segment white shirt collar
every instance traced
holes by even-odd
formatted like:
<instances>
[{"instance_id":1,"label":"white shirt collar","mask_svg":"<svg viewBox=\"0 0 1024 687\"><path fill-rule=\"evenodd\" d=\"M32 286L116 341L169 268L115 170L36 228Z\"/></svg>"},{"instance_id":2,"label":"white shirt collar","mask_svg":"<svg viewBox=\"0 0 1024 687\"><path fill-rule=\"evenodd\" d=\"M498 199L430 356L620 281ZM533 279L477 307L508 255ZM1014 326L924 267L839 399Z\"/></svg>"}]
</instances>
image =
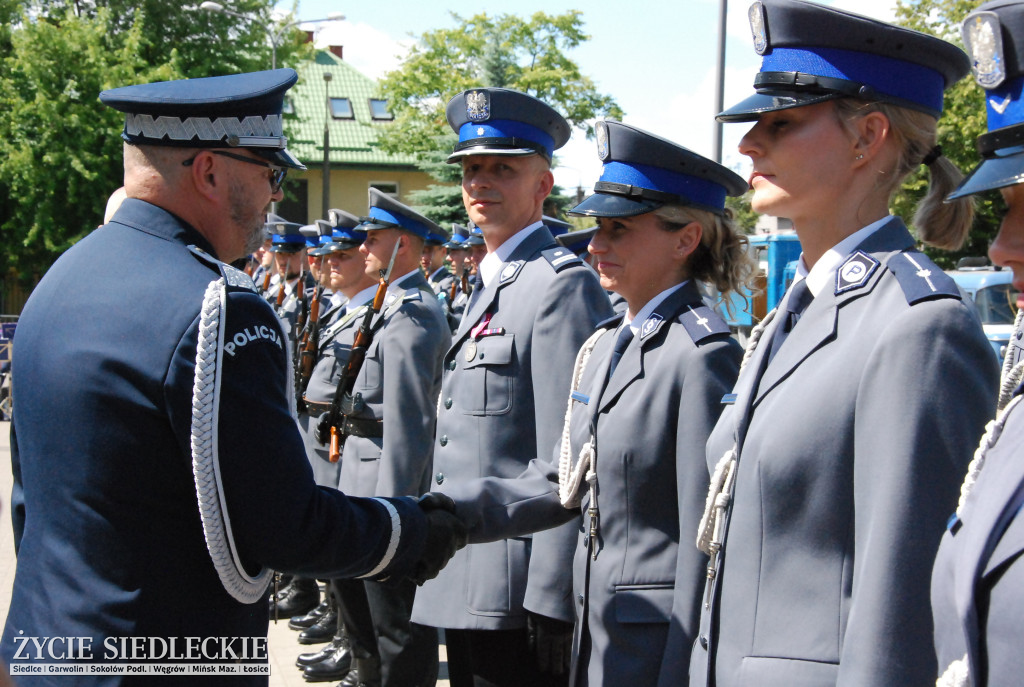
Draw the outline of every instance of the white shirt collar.
<instances>
[{"instance_id":1,"label":"white shirt collar","mask_svg":"<svg viewBox=\"0 0 1024 687\"><path fill-rule=\"evenodd\" d=\"M629 319L628 309L625 314L623 324L630 327L635 335L638 334L642 325L662 302L672 294L684 286L690 280L686 280L667 289L658 294L644 305L634 318Z\"/></svg>"},{"instance_id":2,"label":"white shirt collar","mask_svg":"<svg viewBox=\"0 0 1024 687\"><path fill-rule=\"evenodd\" d=\"M481 261L478 269L485 288L489 287L494 280L501 271L504 264L527 237L535 231L543 227L543 221L538 221L524 228L512 236L503 243L493 252L488 252Z\"/></svg>"},{"instance_id":3,"label":"white shirt collar","mask_svg":"<svg viewBox=\"0 0 1024 687\"><path fill-rule=\"evenodd\" d=\"M823 254L813 267L808 271L802 252L798 262L794 283L802 279L807 279L807 286L813 296L817 297L827 286L832 279L832 275L842 262L869 236L874 233L892 218L890 214L881 219L866 226L847 237Z\"/></svg>"},{"instance_id":4,"label":"white shirt collar","mask_svg":"<svg viewBox=\"0 0 1024 687\"><path fill-rule=\"evenodd\" d=\"M373 285L362 290L349 300L345 307L345 312L346 314L367 303L370 302L376 293L377 285Z\"/></svg>"}]
</instances>

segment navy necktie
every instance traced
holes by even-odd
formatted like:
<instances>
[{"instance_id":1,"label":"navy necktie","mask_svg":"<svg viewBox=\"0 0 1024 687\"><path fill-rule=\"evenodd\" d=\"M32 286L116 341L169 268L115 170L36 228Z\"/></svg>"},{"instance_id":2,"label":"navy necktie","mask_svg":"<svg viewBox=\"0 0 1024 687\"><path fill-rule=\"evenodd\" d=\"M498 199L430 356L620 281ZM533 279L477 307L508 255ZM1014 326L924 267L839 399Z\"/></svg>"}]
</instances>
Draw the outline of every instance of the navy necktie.
<instances>
[{"instance_id":1,"label":"navy necktie","mask_svg":"<svg viewBox=\"0 0 1024 687\"><path fill-rule=\"evenodd\" d=\"M480 293L484 287L479 268L472 279L472 290L467 304L466 311L467 312L471 309L473 305L478 298Z\"/></svg>"},{"instance_id":2,"label":"navy necktie","mask_svg":"<svg viewBox=\"0 0 1024 687\"><path fill-rule=\"evenodd\" d=\"M783 318L776 330L771 342L771 346L768 356L769 363L775 356L803 313L814 298L807 285L807 280L803 279L793 284L787 303L785 312L781 314Z\"/></svg>"},{"instance_id":3,"label":"navy necktie","mask_svg":"<svg viewBox=\"0 0 1024 687\"><path fill-rule=\"evenodd\" d=\"M634 334L632 328L628 325L624 325L620 331L616 340L611 356L608 374L608 379L610 379L624 352L633 338Z\"/></svg>"}]
</instances>

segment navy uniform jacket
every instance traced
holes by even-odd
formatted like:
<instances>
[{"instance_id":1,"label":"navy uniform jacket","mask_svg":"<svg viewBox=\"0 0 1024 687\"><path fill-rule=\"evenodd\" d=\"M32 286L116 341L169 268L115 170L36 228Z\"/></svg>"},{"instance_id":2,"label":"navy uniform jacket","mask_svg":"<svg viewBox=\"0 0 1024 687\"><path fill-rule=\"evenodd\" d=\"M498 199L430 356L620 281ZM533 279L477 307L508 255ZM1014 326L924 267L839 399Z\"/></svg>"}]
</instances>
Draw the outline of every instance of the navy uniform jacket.
<instances>
[{"instance_id":1,"label":"navy uniform jacket","mask_svg":"<svg viewBox=\"0 0 1024 687\"><path fill-rule=\"evenodd\" d=\"M760 375L779 317L774 320L737 382L735 404L724 411L707 444L709 470L739 441L737 478L719 574L690 660L691 686L931 685L937 668L931 638L928 580L946 516L955 506L960 480L984 426L995 410L997 366L970 301L924 254L912 252L913 239L897 217L869 236L837 273L848 279L834 279L811 303L777 355Z\"/></svg>"},{"instance_id":2,"label":"navy uniform jacket","mask_svg":"<svg viewBox=\"0 0 1024 687\"><path fill-rule=\"evenodd\" d=\"M199 314L208 283L221 277L220 264L198 258L186 245L211 248L201 235L159 207L128 198L111 221L78 243L55 263L33 293L21 317L15 345L19 359L16 435L26 519L2 647L3 661L11 663L17 635L91 637L100 658L107 637L265 637L269 615L265 600L246 605L235 601L221 586L205 544L191 467L190 424ZM224 336L234 347L224 347L219 420L219 459L228 512L241 561L254 573L260 566L312 576L351 576L369 572L383 559L393 533L390 515L382 500L353 498L314 486L287 394L287 360L278 318L254 290L229 289ZM402 517L395 567L414 564L427 527L421 512L409 499L389 501ZM97 676L96 683L117 684L120 678Z\"/></svg>"},{"instance_id":3,"label":"navy uniform jacket","mask_svg":"<svg viewBox=\"0 0 1024 687\"><path fill-rule=\"evenodd\" d=\"M427 281L418 270L390 289L382 311L375 318L376 333L355 382L352 393L361 395L364 407L353 416L362 420L383 421L383 437L348 437L344 446L339 488L346 493L359 496L385 496L418 495L429 490L432 449L438 392L440 387L442 359L450 343L450 335L444 314Z\"/></svg>"},{"instance_id":4,"label":"navy uniform jacket","mask_svg":"<svg viewBox=\"0 0 1024 687\"><path fill-rule=\"evenodd\" d=\"M611 315L611 309L596 278L569 250L559 247L545 227L529 234L513 253L493 283L474 298L445 357L435 445L432 489L444 492L456 484L486 476L516 477L532 458L549 453L561 435L566 399L576 352L598 324ZM463 629L508 629L525 626L524 607L550 617L572 620L571 571L548 555L531 556L531 548L574 549L576 528L565 526L541 541L519 538L468 546L457 554L437 578L426 583L417 594L412 620L430 626ZM492 313L488 335L474 338L472 331L486 313ZM527 592L527 576L536 593Z\"/></svg>"},{"instance_id":5,"label":"navy uniform jacket","mask_svg":"<svg viewBox=\"0 0 1024 687\"><path fill-rule=\"evenodd\" d=\"M723 406L720 401L736 380L741 352L721 317L705 306L692 281L667 297L640 327L609 380L607 373L620 315L606 324L610 330L596 345L575 394L570 429L572 460L591 437L591 420L596 414L599 527L596 559L589 536L590 491L585 487L580 509L558 511L558 445L553 464L537 460L516 480L488 479L451 488L459 516L471 526L471 541L486 541L544 527L582 511L584 515L573 563L563 557L563 565L573 567L573 592L577 626L573 656L573 685L686 685L688 651L681 650L695 640L707 558L690 541L699 521L708 486L704 446Z\"/></svg>"},{"instance_id":6,"label":"navy uniform jacket","mask_svg":"<svg viewBox=\"0 0 1024 687\"><path fill-rule=\"evenodd\" d=\"M1021 650L1024 606L1024 518L1019 514L1024 491L1024 460L1021 455L1024 444L1024 410L1018 403L1010 411L1000 434L996 436L986 455L985 464L962 510L959 520L952 520L943 537L935 563L932 580L932 604L939 675L952 663L967 656L971 680L968 684L978 687L1019 684L1024 674L1024 654ZM1018 387L1015 394L1019 398L1024 387Z\"/></svg>"}]
</instances>

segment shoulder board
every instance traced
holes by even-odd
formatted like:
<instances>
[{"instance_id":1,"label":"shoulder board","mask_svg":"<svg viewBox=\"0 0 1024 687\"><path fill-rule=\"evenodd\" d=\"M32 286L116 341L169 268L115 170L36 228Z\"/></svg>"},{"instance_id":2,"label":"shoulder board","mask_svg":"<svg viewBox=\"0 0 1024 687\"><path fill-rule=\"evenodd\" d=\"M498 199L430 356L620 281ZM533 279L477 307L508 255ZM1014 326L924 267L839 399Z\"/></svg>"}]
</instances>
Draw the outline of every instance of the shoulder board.
<instances>
[{"instance_id":1,"label":"shoulder board","mask_svg":"<svg viewBox=\"0 0 1024 687\"><path fill-rule=\"evenodd\" d=\"M616 314L598 323L595 327L595 331L598 329L613 329L617 328L624 318L624 313L616 313Z\"/></svg>"},{"instance_id":2,"label":"shoulder board","mask_svg":"<svg viewBox=\"0 0 1024 687\"><path fill-rule=\"evenodd\" d=\"M724 334L728 335L730 330L727 324L717 312L705 305L700 305L696 307L688 306L677 318L695 343L699 343L710 337Z\"/></svg>"},{"instance_id":3,"label":"shoulder board","mask_svg":"<svg viewBox=\"0 0 1024 687\"><path fill-rule=\"evenodd\" d=\"M227 286L246 290L256 292L257 290L251 278L242 271L235 268L230 265L218 260L208 253L194 245L189 245L188 248L192 255L208 266L220 273L224 278Z\"/></svg>"},{"instance_id":4,"label":"shoulder board","mask_svg":"<svg viewBox=\"0 0 1024 687\"><path fill-rule=\"evenodd\" d=\"M888 260L887 267L893 273L900 285L909 304L913 305L921 301L939 298L955 298L959 300L961 296L954 280L939 268L923 253L916 251L905 251L894 255Z\"/></svg>"},{"instance_id":5,"label":"shoulder board","mask_svg":"<svg viewBox=\"0 0 1024 687\"><path fill-rule=\"evenodd\" d=\"M567 248L563 247L556 247L548 249L542 251L542 255L549 263L556 272L560 271L568 266L579 265L583 263L577 255Z\"/></svg>"}]
</instances>

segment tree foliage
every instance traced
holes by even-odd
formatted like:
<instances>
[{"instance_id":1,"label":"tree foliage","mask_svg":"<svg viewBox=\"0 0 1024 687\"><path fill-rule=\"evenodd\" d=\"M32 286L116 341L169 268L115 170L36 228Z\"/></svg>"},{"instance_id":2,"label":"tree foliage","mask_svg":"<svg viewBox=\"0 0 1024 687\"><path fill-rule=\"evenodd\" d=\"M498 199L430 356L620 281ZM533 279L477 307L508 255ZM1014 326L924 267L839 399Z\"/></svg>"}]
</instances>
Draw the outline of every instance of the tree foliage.
<instances>
[{"instance_id":1,"label":"tree foliage","mask_svg":"<svg viewBox=\"0 0 1024 687\"><path fill-rule=\"evenodd\" d=\"M389 152L420 153L436 150L443 136L450 133L445 116L445 105L457 93L473 87L506 87L533 95L560 111L572 125L593 131L587 121L602 117L621 119L623 113L614 99L599 92L591 80L566 53L590 38L584 32L581 12L573 10L557 16L539 12L526 19L513 15L476 15L467 19L451 14L458 26L424 32L397 69L384 76L379 85L395 116L395 124L380 143Z\"/></svg>"},{"instance_id":2,"label":"tree foliage","mask_svg":"<svg viewBox=\"0 0 1024 687\"><path fill-rule=\"evenodd\" d=\"M0 276L16 270L27 284L44 272L58 255L101 223L107 195L122 184L122 115L100 103L97 97L102 90L135 83L238 72L270 67L270 49L263 21L269 22L273 0L237 0L230 9L255 18L252 22L225 14L183 10L182 4L151 0L0 0L0 239L6 249L0 254ZM279 61L292 59L301 48L289 38L278 52Z\"/></svg>"},{"instance_id":3,"label":"tree foliage","mask_svg":"<svg viewBox=\"0 0 1024 687\"><path fill-rule=\"evenodd\" d=\"M947 90L944 99L944 112L938 124L938 139L944 154L966 173L980 162L975 143L977 137L986 131L986 116L984 102L984 91L969 76ZM960 25L964 17L978 5L974 0L899 0L896 10L896 24L934 35L962 47ZM1001 204L997 192L977 197L976 216L968 242L961 251L953 253L926 248L926 252L942 267L951 268L960 257L986 255L988 246L998 229ZM927 191L928 179L927 169L923 167L906 179L902 189L894 197L892 209L909 223L917 204Z\"/></svg>"}]
</instances>

